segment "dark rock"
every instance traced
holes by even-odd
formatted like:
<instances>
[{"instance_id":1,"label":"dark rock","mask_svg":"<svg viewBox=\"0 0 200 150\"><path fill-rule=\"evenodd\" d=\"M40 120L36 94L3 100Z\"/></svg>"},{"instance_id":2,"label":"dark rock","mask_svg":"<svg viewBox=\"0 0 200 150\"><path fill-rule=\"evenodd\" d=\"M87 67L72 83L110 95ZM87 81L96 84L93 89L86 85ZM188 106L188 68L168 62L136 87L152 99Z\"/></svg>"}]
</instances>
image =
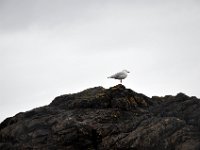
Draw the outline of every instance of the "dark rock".
<instances>
[{"instance_id":1,"label":"dark rock","mask_svg":"<svg viewBox=\"0 0 200 150\"><path fill-rule=\"evenodd\" d=\"M190 97L182 93L180 93L175 96L170 95L163 97L153 96L155 97L150 98L142 94L137 93L129 89L127 89L122 85L118 85L107 89L100 87L91 88L75 94L62 95L55 98L49 105L31 110L23 113L19 113L12 117L5 119L0 125L0 149L4 150L17 149L47 149L51 150L60 149L70 149L74 150L85 149L89 150L96 149L102 150L107 149L118 149L147 150L200 150L200 100L195 97Z\"/></svg>"}]
</instances>

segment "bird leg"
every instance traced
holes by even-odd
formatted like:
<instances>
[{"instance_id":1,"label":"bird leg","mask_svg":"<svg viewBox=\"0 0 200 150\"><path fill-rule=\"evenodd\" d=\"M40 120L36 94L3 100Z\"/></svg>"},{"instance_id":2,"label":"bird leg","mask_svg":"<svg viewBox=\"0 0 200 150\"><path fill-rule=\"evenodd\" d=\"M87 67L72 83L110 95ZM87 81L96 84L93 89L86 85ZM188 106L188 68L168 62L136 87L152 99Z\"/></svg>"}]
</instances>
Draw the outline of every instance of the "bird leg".
<instances>
[{"instance_id":1,"label":"bird leg","mask_svg":"<svg viewBox=\"0 0 200 150\"><path fill-rule=\"evenodd\" d=\"M120 79L121 84L122 83L122 79Z\"/></svg>"}]
</instances>

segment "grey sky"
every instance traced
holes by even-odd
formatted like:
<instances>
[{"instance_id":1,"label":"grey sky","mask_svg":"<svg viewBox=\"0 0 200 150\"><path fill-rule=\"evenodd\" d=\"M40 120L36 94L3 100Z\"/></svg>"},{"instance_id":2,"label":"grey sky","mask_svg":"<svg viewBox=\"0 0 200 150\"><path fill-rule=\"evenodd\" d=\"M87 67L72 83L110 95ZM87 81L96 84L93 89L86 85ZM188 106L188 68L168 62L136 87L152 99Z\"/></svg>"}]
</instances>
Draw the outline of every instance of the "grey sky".
<instances>
[{"instance_id":1,"label":"grey sky","mask_svg":"<svg viewBox=\"0 0 200 150\"><path fill-rule=\"evenodd\" d=\"M48 104L57 96L63 94L77 92L95 86L102 86L106 88L116 85L120 81L108 80L106 77L124 69L128 69L132 72L124 82L125 86L134 90L137 92L141 92L149 96L156 95L160 95L175 94L179 92L183 92L189 95L195 95L200 98L200 86L198 83L200 75L200 2L197 0L170 0L166 1L158 0L83 0L17 0L0 0L0 65L1 69L0 78L0 108L1 112L0 121L21 111L25 111L33 108Z\"/></svg>"}]
</instances>

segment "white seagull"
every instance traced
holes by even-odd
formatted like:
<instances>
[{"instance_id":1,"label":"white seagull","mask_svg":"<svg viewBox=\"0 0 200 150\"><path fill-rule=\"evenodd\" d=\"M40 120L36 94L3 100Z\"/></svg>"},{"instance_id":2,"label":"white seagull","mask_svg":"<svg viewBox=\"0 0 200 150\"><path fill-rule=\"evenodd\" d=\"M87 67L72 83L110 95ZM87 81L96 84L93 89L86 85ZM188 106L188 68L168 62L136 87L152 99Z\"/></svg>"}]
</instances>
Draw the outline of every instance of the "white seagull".
<instances>
[{"instance_id":1,"label":"white seagull","mask_svg":"<svg viewBox=\"0 0 200 150\"><path fill-rule=\"evenodd\" d=\"M125 70L122 71L117 73L107 78L119 79L122 84L122 79L125 79L127 77L128 73L131 73L129 71Z\"/></svg>"}]
</instances>

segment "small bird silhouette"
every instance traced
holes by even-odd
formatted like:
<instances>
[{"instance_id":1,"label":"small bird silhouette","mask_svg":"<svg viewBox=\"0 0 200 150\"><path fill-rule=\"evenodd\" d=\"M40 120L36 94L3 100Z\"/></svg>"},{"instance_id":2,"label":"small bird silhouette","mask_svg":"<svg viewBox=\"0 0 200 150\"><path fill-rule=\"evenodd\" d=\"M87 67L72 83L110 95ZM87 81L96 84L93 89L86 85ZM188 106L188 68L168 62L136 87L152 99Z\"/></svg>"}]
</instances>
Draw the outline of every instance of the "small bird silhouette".
<instances>
[{"instance_id":1,"label":"small bird silhouette","mask_svg":"<svg viewBox=\"0 0 200 150\"><path fill-rule=\"evenodd\" d=\"M122 83L122 79L125 79L127 77L128 73L131 73L129 71L125 70L122 71L117 73L107 78L111 78L120 80L121 84Z\"/></svg>"}]
</instances>

